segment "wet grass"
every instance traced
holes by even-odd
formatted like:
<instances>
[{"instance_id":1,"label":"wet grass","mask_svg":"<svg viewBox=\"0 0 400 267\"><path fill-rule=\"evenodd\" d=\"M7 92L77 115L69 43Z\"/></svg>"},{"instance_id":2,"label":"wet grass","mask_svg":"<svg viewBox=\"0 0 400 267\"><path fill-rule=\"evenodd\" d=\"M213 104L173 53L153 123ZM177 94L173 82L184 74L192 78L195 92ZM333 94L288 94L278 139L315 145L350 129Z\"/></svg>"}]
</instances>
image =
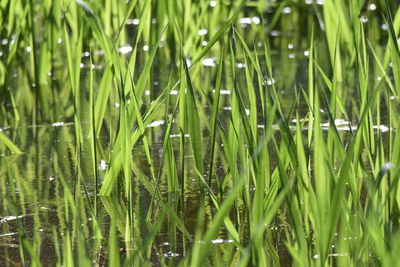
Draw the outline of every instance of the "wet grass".
<instances>
[{"instance_id":1,"label":"wet grass","mask_svg":"<svg viewBox=\"0 0 400 267\"><path fill-rule=\"evenodd\" d=\"M0 128L0 260L6 267L18 264L30 266L84 266L91 265L130 266L263 266L280 265L309 266L396 265L399 242L399 217L400 137L397 133L399 119L400 51L398 40L400 25L400 10L396 1L325 0L323 5L318 1L151 1L32 1L1 1L0 26Z\"/></svg>"}]
</instances>

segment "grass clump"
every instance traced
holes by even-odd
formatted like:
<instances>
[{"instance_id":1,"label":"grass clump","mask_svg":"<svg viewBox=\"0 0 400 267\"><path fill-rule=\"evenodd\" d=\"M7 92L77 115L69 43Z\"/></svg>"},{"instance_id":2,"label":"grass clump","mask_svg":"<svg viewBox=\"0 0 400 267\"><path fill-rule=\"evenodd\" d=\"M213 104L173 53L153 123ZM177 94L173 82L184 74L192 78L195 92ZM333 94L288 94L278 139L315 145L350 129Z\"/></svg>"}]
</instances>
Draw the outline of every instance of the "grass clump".
<instances>
[{"instance_id":1,"label":"grass clump","mask_svg":"<svg viewBox=\"0 0 400 267\"><path fill-rule=\"evenodd\" d=\"M0 210L0 261L10 265L17 263L36 266L106 264L114 266L204 266L276 266L395 265L399 241L399 217L400 137L397 133L399 117L400 52L399 48L400 10L391 1L326 1L322 4L311 1L190 1L51 1L6 1L1 1L0 30L1 43L0 82L0 193L3 200Z\"/></svg>"}]
</instances>

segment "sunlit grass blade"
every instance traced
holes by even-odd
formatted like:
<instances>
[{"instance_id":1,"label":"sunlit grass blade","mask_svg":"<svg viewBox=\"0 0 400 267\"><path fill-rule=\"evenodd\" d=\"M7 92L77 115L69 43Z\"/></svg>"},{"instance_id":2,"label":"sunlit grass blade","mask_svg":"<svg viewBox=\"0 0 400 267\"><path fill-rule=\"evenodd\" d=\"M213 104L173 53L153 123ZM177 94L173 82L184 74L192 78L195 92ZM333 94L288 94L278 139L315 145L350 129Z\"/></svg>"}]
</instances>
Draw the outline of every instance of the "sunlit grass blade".
<instances>
[{"instance_id":1,"label":"sunlit grass blade","mask_svg":"<svg viewBox=\"0 0 400 267\"><path fill-rule=\"evenodd\" d=\"M20 149L5 135L1 132L0 133L0 140L12 153L16 154L20 154L22 153Z\"/></svg>"},{"instance_id":2,"label":"sunlit grass blade","mask_svg":"<svg viewBox=\"0 0 400 267\"><path fill-rule=\"evenodd\" d=\"M188 67L184 58L183 59L184 68L186 77L187 93L186 108L187 112L188 128L193 151L195 160L196 167L200 174L203 175L204 171L203 159L202 144L201 132L200 121L197 109L193 85L190 76Z\"/></svg>"}]
</instances>

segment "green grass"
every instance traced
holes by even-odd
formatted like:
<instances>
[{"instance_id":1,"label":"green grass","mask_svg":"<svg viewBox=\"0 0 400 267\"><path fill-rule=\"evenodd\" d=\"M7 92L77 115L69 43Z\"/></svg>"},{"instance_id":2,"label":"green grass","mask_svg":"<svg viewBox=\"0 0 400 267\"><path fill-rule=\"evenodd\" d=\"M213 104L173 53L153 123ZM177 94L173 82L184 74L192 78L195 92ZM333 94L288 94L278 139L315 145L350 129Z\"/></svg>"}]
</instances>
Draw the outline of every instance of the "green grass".
<instances>
[{"instance_id":1,"label":"green grass","mask_svg":"<svg viewBox=\"0 0 400 267\"><path fill-rule=\"evenodd\" d=\"M365 265L396 266L400 241L399 222L400 208L400 136L397 132L399 119L400 57L399 41L400 10L393 1L371 0L364 11L364 1L325 0L323 5L294 0L278 1L142 1L40 1L2 0L0 6L0 195L0 261L7 265L48 266L100 265L121 266L356 266Z\"/></svg>"}]
</instances>

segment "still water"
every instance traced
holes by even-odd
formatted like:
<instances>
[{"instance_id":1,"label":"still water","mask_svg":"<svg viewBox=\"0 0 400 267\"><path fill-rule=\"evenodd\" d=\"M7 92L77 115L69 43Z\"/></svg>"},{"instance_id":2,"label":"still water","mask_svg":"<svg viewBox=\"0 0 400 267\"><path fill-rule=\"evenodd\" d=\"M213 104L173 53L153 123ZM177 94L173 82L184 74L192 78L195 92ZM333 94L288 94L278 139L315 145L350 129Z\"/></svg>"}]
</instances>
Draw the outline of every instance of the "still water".
<instances>
[{"instance_id":1,"label":"still water","mask_svg":"<svg viewBox=\"0 0 400 267\"><path fill-rule=\"evenodd\" d=\"M12 266L33 265L36 259L45 267L63 263L68 255L76 262L80 251L90 258L94 266L106 266L109 259L109 240L111 220L115 222L119 250L122 257L140 252L150 256L148 264L155 266L179 263L192 248L199 222L199 211L206 213L204 225L217 212L209 196L209 192L200 186L193 167L193 154L190 148L188 134L183 138L185 146L183 158L187 160L184 171L186 179L182 192L170 192L165 170L160 171L163 161L163 143L166 124L164 118L157 118L148 125L148 139L157 179L151 178L151 171L147 163L145 150L140 142L132 151L132 188L133 198L131 202L119 193L109 197L100 197L96 195L109 164L113 150L111 130L117 127L120 104L115 97L110 100L109 113L99 138L95 142L97 158L95 163L97 170L93 173L89 132L88 115L83 114L84 144L77 146L73 118L60 112L35 126L29 120L17 125L0 128L24 152L20 155L13 155L7 152L0 154L0 266ZM293 96L307 85L308 41L303 35L304 31L289 21L269 30L258 15L239 18L237 25L242 28L248 42L259 48L262 56L262 44L258 32L266 31L272 47L272 61L274 65L274 77L265 77L265 83L276 86L291 130L296 132L296 118L290 111L296 101ZM268 252L273 264L290 265L291 259L285 245L288 228L284 211L280 211L266 231L268 238ZM234 264L239 256L237 247L225 229L221 229L218 238L212 240L213 255L220 263ZM164 66L159 62L160 68L154 71L153 88L143 93L149 104L165 87L169 66ZM244 200L239 197L236 211L231 216L246 244L248 229ZM205 86L212 84L218 63L218 57L206 57L201 62L201 75ZM231 88L221 88L221 124L228 129L231 115ZM94 69L95 76L101 77L104 70L104 64L90 65L89 61L90 51L82 53L82 80L87 79L90 68ZM344 140L357 129L357 124L350 118L335 120L335 124ZM176 159L180 158L181 134L174 121L170 135L173 153ZM217 154L216 176L222 180L227 171L222 154ZM245 58L239 59L235 67L240 78L239 85L245 86ZM132 227L134 236L129 244L125 241L127 213L134 218ZM320 126L323 131L330 129L327 110L321 109L323 120ZM197 34L203 38L202 44L206 47L210 34L210 29L200 29ZM391 131L382 118L382 124L373 126L374 130L383 134ZM204 147L209 147L210 141L209 129L202 129ZM132 47L127 45L118 48L118 53L130 55ZM201 120L210 120L206 104L201 109ZM300 102L299 113L306 116L308 107L306 103ZM139 23L139 19L129 19L126 27L136 27ZM292 16L292 8L286 6L282 11L285 16ZM61 69L48 74L57 82ZM143 56L149 51L149 45L144 42L141 47ZM218 192L218 181L213 181L210 185L213 192ZM101 57L105 54L100 49L92 52L95 57ZM88 104L87 95L82 94L82 107ZM172 100L180 92L175 88L170 93ZM265 16L272 16L274 10L267 8ZM279 125L273 125L279 141ZM356 93L353 88L349 88L346 96ZM316 42L316 46L323 50L325 44ZM260 111L249 106L248 113ZM341 254L330 254L330 258L345 256ZM305 141L307 136L307 127L303 129ZM206 97L202 97L199 103L206 103ZM264 126L261 121L258 128L261 132ZM205 95L211 96L216 93L212 90ZM7 45L8 41L3 39L2 46ZM349 115L353 107L349 101ZM39 252L37 259L31 257ZM265 62L260 62L261 66L266 67ZM249 193L255 189L250 185ZM216 145L222 147L222 141ZM317 1L318 6L324 1ZM271 170L277 166L270 166Z\"/></svg>"}]
</instances>

